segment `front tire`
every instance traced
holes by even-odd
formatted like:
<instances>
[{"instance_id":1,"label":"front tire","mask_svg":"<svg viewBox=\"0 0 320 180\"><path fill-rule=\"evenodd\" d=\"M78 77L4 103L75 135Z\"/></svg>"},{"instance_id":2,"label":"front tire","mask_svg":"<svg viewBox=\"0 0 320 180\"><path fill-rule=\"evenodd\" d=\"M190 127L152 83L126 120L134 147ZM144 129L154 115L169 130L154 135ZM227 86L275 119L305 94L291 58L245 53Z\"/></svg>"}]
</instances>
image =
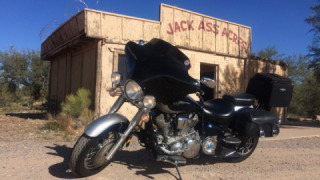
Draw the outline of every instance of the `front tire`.
<instances>
[{"instance_id":1,"label":"front tire","mask_svg":"<svg viewBox=\"0 0 320 180\"><path fill-rule=\"evenodd\" d=\"M110 132L99 138L91 138L86 135L82 135L74 146L73 150L71 154L69 165L71 170L74 175L81 177L85 177L93 175L99 172L103 169L108 165L109 165L111 161L107 161L105 157L107 153L108 153L115 143L119 138L119 134L116 132Z\"/></svg>"}]
</instances>

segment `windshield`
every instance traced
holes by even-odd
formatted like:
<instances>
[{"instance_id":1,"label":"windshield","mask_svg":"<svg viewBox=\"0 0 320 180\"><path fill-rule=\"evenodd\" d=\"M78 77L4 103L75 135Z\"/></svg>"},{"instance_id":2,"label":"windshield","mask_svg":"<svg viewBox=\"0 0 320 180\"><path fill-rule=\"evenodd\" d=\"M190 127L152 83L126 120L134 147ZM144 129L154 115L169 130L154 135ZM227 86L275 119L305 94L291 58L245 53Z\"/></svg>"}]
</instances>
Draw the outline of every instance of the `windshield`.
<instances>
[{"instance_id":1,"label":"windshield","mask_svg":"<svg viewBox=\"0 0 320 180\"><path fill-rule=\"evenodd\" d=\"M189 76L188 71L191 67L189 58L178 49L169 43L159 39L152 39L150 42L142 46L132 42L127 43L125 50L126 54L126 61L128 78L135 80L143 89L145 93L153 95L157 98L157 101L161 101L164 103L168 103L173 101L180 100L188 94L196 92L199 84L196 80Z\"/></svg>"}]
</instances>

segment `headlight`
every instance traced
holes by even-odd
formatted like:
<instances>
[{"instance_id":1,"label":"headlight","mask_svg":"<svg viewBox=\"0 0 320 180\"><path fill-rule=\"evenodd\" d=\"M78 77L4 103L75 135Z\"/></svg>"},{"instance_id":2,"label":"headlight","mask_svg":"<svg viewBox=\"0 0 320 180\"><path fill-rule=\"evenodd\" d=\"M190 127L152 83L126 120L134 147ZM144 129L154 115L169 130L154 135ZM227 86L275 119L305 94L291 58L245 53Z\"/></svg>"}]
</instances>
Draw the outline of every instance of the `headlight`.
<instances>
[{"instance_id":1,"label":"headlight","mask_svg":"<svg viewBox=\"0 0 320 180\"><path fill-rule=\"evenodd\" d=\"M122 80L122 75L121 74L117 72L113 72L111 75L111 79L112 83L116 85L120 84L120 83Z\"/></svg>"},{"instance_id":2,"label":"headlight","mask_svg":"<svg viewBox=\"0 0 320 180\"><path fill-rule=\"evenodd\" d=\"M143 98L143 93L142 89L139 85L139 84L132 80L129 81L125 84L125 88L124 86L126 96L131 100L136 101L141 100L142 96Z\"/></svg>"},{"instance_id":3,"label":"headlight","mask_svg":"<svg viewBox=\"0 0 320 180\"><path fill-rule=\"evenodd\" d=\"M144 97L143 101L144 107L149 108L147 109L151 109L155 107L156 105L156 101L155 97L148 95Z\"/></svg>"}]
</instances>

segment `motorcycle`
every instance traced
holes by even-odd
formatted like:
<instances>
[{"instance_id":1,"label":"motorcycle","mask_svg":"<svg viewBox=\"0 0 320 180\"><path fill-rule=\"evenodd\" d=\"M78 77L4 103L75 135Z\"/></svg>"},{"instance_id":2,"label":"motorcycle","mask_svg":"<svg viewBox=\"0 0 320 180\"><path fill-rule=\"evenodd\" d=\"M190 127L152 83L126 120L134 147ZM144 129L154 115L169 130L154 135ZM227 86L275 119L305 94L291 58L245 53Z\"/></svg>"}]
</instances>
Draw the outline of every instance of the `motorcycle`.
<instances>
[{"instance_id":1,"label":"motorcycle","mask_svg":"<svg viewBox=\"0 0 320 180\"><path fill-rule=\"evenodd\" d=\"M189 76L188 71L191 67L189 58L177 48L165 41L158 39L153 39L146 44L140 45L133 42L128 42L125 47L126 61L126 81L122 81L124 76L116 72L112 73L111 80L115 87L110 90L111 97L121 93L107 114L95 120L87 126L83 134L74 145L70 160L70 169L77 176L84 177L96 174L110 164L118 151L125 145L129 145L131 139L133 135L137 137L141 145L152 152L157 161L168 162L174 164L181 180L178 165L186 164L187 159L205 156L212 158L222 158L231 162L239 162L248 158L254 151L257 146L260 137L273 137L279 135L279 118L270 111L270 99L279 102L287 101L280 106L287 106L291 99L290 88L285 85L281 87L287 99L283 99L284 95L278 97L272 94L268 96L255 91L259 85L260 80L250 80L248 88L251 93L245 93L233 95L225 95L220 99L203 100L204 89L211 89L215 87L216 82L212 79L204 77L199 81ZM139 109L131 121L117 112L126 101ZM193 99L189 94L195 94L200 100ZM282 78L272 74L263 75Z\"/></svg>"}]
</instances>

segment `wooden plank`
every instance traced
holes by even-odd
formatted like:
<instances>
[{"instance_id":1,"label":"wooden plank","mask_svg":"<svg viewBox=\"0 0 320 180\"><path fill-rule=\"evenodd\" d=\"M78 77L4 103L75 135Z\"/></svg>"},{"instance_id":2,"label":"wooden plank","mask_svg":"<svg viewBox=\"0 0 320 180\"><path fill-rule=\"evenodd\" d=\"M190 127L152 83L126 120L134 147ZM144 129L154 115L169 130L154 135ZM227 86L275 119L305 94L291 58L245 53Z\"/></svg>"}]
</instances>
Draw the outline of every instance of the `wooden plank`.
<instances>
[{"instance_id":1,"label":"wooden plank","mask_svg":"<svg viewBox=\"0 0 320 180\"><path fill-rule=\"evenodd\" d=\"M63 40L61 36L59 31L58 31L54 33L53 36L52 40L55 46L56 47L57 47L63 44Z\"/></svg>"},{"instance_id":2,"label":"wooden plank","mask_svg":"<svg viewBox=\"0 0 320 180\"><path fill-rule=\"evenodd\" d=\"M203 32L203 50L208 51L215 52L216 50L216 36L219 32L219 30L216 25L216 20L214 19L208 18L204 18L203 24L200 26L204 27L202 28Z\"/></svg>"},{"instance_id":3,"label":"wooden plank","mask_svg":"<svg viewBox=\"0 0 320 180\"><path fill-rule=\"evenodd\" d=\"M104 38L121 39L122 39L122 17L115 16L107 14L102 14L101 25L102 35Z\"/></svg>"},{"instance_id":4,"label":"wooden plank","mask_svg":"<svg viewBox=\"0 0 320 180\"><path fill-rule=\"evenodd\" d=\"M71 40L74 36L74 35L71 29L73 29L70 23L70 22L66 24L65 25L65 30L67 34L68 38L68 40Z\"/></svg>"},{"instance_id":5,"label":"wooden plank","mask_svg":"<svg viewBox=\"0 0 320 180\"><path fill-rule=\"evenodd\" d=\"M190 45L189 43L190 48L201 49L203 49L204 35L203 37L204 31L203 26L204 18L201 16L193 14L190 14L189 23L190 25L191 23L193 27L193 31L190 27L189 33L190 37L189 36L190 41Z\"/></svg>"},{"instance_id":6,"label":"wooden plank","mask_svg":"<svg viewBox=\"0 0 320 180\"><path fill-rule=\"evenodd\" d=\"M58 98L57 96L58 102L58 107L60 107L61 102L63 102L65 98L66 94L66 64L67 66L66 59L67 61L66 56L65 54L58 59L59 63L58 74Z\"/></svg>"},{"instance_id":7,"label":"wooden plank","mask_svg":"<svg viewBox=\"0 0 320 180\"><path fill-rule=\"evenodd\" d=\"M86 33L88 37L101 37L101 13L99 12L89 11L85 12L87 13L86 21L87 31Z\"/></svg>"},{"instance_id":8,"label":"wooden plank","mask_svg":"<svg viewBox=\"0 0 320 180\"><path fill-rule=\"evenodd\" d=\"M216 37L216 52L219 53L228 54L228 25L227 23L223 21L217 20L216 22L217 26L219 29L219 33Z\"/></svg>"},{"instance_id":9,"label":"wooden plank","mask_svg":"<svg viewBox=\"0 0 320 180\"><path fill-rule=\"evenodd\" d=\"M228 54L231 55L235 56L239 56L239 27L238 25L230 24L228 26Z\"/></svg>"},{"instance_id":10,"label":"wooden plank","mask_svg":"<svg viewBox=\"0 0 320 180\"><path fill-rule=\"evenodd\" d=\"M135 41L142 40L143 38L143 22L139 20L127 18L123 18L122 26L123 30L123 40L131 40Z\"/></svg>"},{"instance_id":11,"label":"wooden plank","mask_svg":"<svg viewBox=\"0 0 320 180\"><path fill-rule=\"evenodd\" d=\"M82 78L82 85L81 87L86 89L89 90L90 90L91 96L91 105L93 109L94 103L95 88L96 82L95 84L96 65L96 47L89 49L84 52L83 53L83 57L82 74L81 72Z\"/></svg>"},{"instance_id":12,"label":"wooden plank","mask_svg":"<svg viewBox=\"0 0 320 180\"><path fill-rule=\"evenodd\" d=\"M174 37L174 41L176 45L182 46L185 47L189 47L190 42L189 41L189 35L190 31L194 31L195 26L193 25L194 21L192 20L190 20L190 13L185 12L180 10L174 9L174 24L172 24L172 26L174 29L174 34L173 32Z\"/></svg>"},{"instance_id":13,"label":"wooden plank","mask_svg":"<svg viewBox=\"0 0 320 180\"><path fill-rule=\"evenodd\" d=\"M144 21L143 24L143 40L148 41L149 41L154 38L160 38L160 25L159 23L155 23Z\"/></svg>"},{"instance_id":14,"label":"wooden plank","mask_svg":"<svg viewBox=\"0 0 320 180\"><path fill-rule=\"evenodd\" d=\"M82 11L81 13L77 15L76 19L78 28L78 33L80 34L85 32L85 11Z\"/></svg>"},{"instance_id":15,"label":"wooden plank","mask_svg":"<svg viewBox=\"0 0 320 180\"><path fill-rule=\"evenodd\" d=\"M174 43L174 35L173 37L174 31L174 19L173 12L174 12L172 7L163 6L163 4L160 9L160 20L161 24L160 31L160 35L161 39L162 39L169 42L170 43Z\"/></svg>"},{"instance_id":16,"label":"wooden plank","mask_svg":"<svg viewBox=\"0 0 320 180\"><path fill-rule=\"evenodd\" d=\"M69 36L66 30L66 26L62 26L64 27L61 27L60 32L62 38L65 43L69 38Z\"/></svg>"},{"instance_id":17,"label":"wooden plank","mask_svg":"<svg viewBox=\"0 0 320 180\"><path fill-rule=\"evenodd\" d=\"M59 63L58 59L54 59L51 61L50 76L50 84L49 95L50 103L53 107L51 108L55 109L57 108L57 104L58 96L57 97L58 93L57 91L58 89L58 61Z\"/></svg>"},{"instance_id":18,"label":"wooden plank","mask_svg":"<svg viewBox=\"0 0 320 180\"><path fill-rule=\"evenodd\" d=\"M95 107L95 113L99 118L101 114L100 113L101 109L100 104L101 100L102 80L102 41L101 39L98 43L97 48L97 52L96 69L96 76L95 99L94 103Z\"/></svg>"},{"instance_id":19,"label":"wooden plank","mask_svg":"<svg viewBox=\"0 0 320 180\"><path fill-rule=\"evenodd\" d=\"M240 27L239 32L239 43L240 53L240 57L244 57L244 58L249 56L251 52L251 38L250 40L251 33L251 29L249 28Z\"/></svg>"},{"instance_id":20,"label":"wooden plank","mask_svg":"<svg viewBox=\"0 0 320 180\"><path fill-rule=\"evenodd\" d=\"M78 31L77 21L75 17L73 17L68 24L69 26L70 31L72 35L71 38L75 37L75 36L79 35L79 29Z\"/></svg>"},{"instance_id":21,"label":"wooden plank","mask_svg":"<svg viewBox=\"0 0 320 180\"><path fill-rule=\"evenodd\" d=\"M119 68L118 61L118 53L117 52L113 52L113 67L112 72L118 72L118 66Z\"/></svg>"},{"instance_id":22,"label":"wooden plank","mask_svg":"<svg viewBox=\"0 0 320 180\"><path fill-rule=\"evenodd\" d=\"M81 87L81 78L82 60L82 55L83 54L79 53L72 56L72 60L71 77L71 93L76 93L77 89Z\"/></svg>"},{"instance_id":23,"label":"wooden plank","mask_svg":"<svg viewBox=\"0 0 320 180\"><path fill-rule=\"evenodd\" d=\"M67 52L67 60L66 58L67 62L66 75L66 95L71 94L71 74L72 62L72 58L71 60L72 56L70 55L73 55L69 52Z\"/></svg>"}]
</instances>

